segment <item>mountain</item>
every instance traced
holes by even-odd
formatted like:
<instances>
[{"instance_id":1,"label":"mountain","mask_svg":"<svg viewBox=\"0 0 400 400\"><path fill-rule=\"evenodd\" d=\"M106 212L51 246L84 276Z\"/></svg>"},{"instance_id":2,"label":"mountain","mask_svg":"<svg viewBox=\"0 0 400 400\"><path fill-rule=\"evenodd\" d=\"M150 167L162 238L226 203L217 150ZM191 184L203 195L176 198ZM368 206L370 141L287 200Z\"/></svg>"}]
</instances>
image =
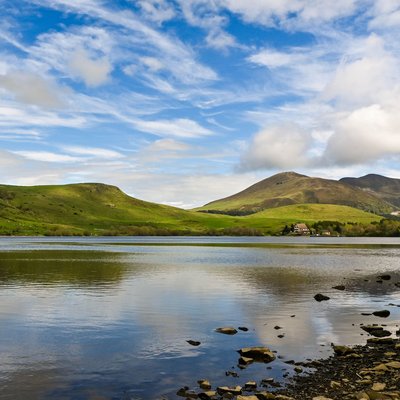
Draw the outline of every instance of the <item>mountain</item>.
<instances>
[{"instance_id":1,"label":"mountain","mask_svg":"<svg viewBox=\"0 0 400 400\"><path fill-rule=\"evenodd\" d=\"M319 178L305 176L294 172L284 172L265 179L236 194L207 204L197 210L212 212L220 212L233 215L248 214L271 208L296 204L327 204L344 205L379 214L387 213L393 210L393 205L384 199L375 194L344 182Z\"/></svg>"},{"instance_id":2,"label":"mountain","mask_svg":"<svg viewBox=\"0 0 400 400\"><path fill-rule=\"evenodd\" d=\"M195 212L143 201L129 196L116 187L98 183L83 183L79 184L23 187L19 186L0 185L0 235L129 235L216 234L244 235L263 234L279 234L285 226L301 221L311 224L322 220L368 224L379 221L381 217L349 207L337 205L294 205L276 208L244 217Z\"/></svg>"},{"instance_id":3,"label":"mountain","mask_svg":"<svg viewBox=\"0 0 400 400\"><path fill-rule=\"evenodd\" d=\"M375 174L369 174L359 178L350 177L346 177L339 180L344 183L345 183L354 187L358 187L366 192L375 196L391 204L396 208L400 208L400 179L389 178L387 177Z\"/></svg>"}]
</instances>

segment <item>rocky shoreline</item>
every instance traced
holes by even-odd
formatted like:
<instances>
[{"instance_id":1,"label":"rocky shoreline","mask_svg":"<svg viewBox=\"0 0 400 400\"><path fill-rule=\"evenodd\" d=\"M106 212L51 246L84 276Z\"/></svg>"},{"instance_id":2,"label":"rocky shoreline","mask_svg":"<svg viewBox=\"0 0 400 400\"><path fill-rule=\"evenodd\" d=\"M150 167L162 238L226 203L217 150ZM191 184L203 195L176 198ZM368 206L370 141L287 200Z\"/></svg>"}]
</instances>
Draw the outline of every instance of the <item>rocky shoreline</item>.
<instances>
[{"instance_id":1,"label":"rocky shoreline","mask_svg":"<svg viewBox=\"0 0 400 400\"><path fill-rule=\"evenodd\" d=\"M326 359L295 363L294 369L298 374L291 378L284 389L279 388L280 384L271 379L265 379L260 382L252 381L247 382L241 386L220 386L213 389L211 383L207 380L198 380L198 388L192 389L185 387L178 390L177 395L187 399L197 399L214 400L225 399L248 400L330 400L343 400L347 399L366 400L400 400L400 340L392 338L369 338L366 345L350 347L344 346L333 346L334 354ZM268 357L263 362L270 362L274 358L267 348L240 349L241 359L244 353L253 357L264 355ZM252 362L250 356L243 361Z\"/></svg>"}]
</instances>

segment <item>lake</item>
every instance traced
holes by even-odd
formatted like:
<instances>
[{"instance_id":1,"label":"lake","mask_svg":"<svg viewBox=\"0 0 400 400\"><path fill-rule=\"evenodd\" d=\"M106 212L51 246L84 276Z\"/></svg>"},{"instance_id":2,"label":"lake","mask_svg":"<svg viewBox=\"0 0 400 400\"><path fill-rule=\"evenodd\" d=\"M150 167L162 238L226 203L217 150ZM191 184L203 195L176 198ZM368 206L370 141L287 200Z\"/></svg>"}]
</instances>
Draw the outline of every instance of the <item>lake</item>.
<instances>
[{"instance_id":1,"label":"lake","mask_svg":"<svg viewBox=\"0 0 400 400\"><path fill-rule=\"evenodd\" d=\"M393 333L400 319L400 288L393 284L400 281L400 238L206 238L202 237L130 238L108 238L0 238L0 399L175 399L177 390L184 385L195 387L197 379L206 378L213 384L243 384L249 379L273 378L284 383L286 374L291 375L293 367L284 361L330 356L332 344L364 344L368 335L359 328L359 323L385 323ZM253 364L243 370L237 368L238 348L263 344L277 352L278 358L270 364ZM220 326L249 327L249 331L230 336L214 332ZM360 315L382 309L391 310L390 318ZM317 303L312 296L320 292L332 298L328 301ZM377 284L377 276L384 273L391 274L391 279ZM188 339L202 342L197 348L188 344ZM236 371L240 377L225 376L225 371ZM345 291L334 290L331 286L345 284Z\"/></svg>"}]
</instances>

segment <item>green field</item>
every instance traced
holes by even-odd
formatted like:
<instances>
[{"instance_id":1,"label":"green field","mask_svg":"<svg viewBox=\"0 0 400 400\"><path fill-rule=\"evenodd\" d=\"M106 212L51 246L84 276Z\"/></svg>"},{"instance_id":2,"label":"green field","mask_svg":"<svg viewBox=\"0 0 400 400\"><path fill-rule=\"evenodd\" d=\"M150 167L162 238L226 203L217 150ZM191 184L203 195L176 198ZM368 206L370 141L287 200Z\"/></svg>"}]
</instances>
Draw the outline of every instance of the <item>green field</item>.
<instances>
[{"instance_id":1,"label":"green field","mask_svg":"<svg viewBox=\"0 0 400 400\"><path fill-rule=\"evenodd\" d=\"M323 204L304 204L273 208L243 217L237 217L184 210L168 206L143 201L130 197L116 187L102 184L89 183L83 184L25 187L0 185L0 235L132 235L211 234L279 234L285 225L298 222L312 223L323 220L369 224L374 221L379 221L381 217L351 207Z\"/></svg>"}]
</instances>

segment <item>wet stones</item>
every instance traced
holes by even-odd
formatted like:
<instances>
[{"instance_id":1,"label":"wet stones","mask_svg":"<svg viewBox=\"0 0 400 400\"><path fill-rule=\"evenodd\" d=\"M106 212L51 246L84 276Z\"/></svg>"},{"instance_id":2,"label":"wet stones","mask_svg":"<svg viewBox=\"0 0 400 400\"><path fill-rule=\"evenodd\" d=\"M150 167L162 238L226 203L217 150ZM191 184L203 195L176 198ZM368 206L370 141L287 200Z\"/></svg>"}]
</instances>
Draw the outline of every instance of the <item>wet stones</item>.
<instances>
[{"instance_id":1,"label":"wet stones","mask_svg":"<svg viewBox=\"0 0 400 400\"><path fill-rule=\"evenodd\" d=\"M373 325L369 325L367 326L361 326L361 330L362 329L371 335L376 337L381 338L391 336L391 332L387 330L386 330L382 327Z\"/></svg>"},{"instance_id":2,"label":"wet stones","mask_svg":"<svg viewBox=\"0 0 400 400\"><path fill-rule=\"evenodd\" d=\"M330 299L331 298L327 296L320 293L319 293L314 296L314 299L319 302L324 301L326 301Z\"/></svg>"},{"instance_id":3,"label":"wet stones","mask_svg":"<svg viewBox=\"0 0 400 400\"><path fill-rule=\"evenodd\" d=\"M332 346L335 354L339 356L344 356L355 353L354 349L351 348L347 346L341 345L334 345Z\"/></svg>"}]
</instances>

